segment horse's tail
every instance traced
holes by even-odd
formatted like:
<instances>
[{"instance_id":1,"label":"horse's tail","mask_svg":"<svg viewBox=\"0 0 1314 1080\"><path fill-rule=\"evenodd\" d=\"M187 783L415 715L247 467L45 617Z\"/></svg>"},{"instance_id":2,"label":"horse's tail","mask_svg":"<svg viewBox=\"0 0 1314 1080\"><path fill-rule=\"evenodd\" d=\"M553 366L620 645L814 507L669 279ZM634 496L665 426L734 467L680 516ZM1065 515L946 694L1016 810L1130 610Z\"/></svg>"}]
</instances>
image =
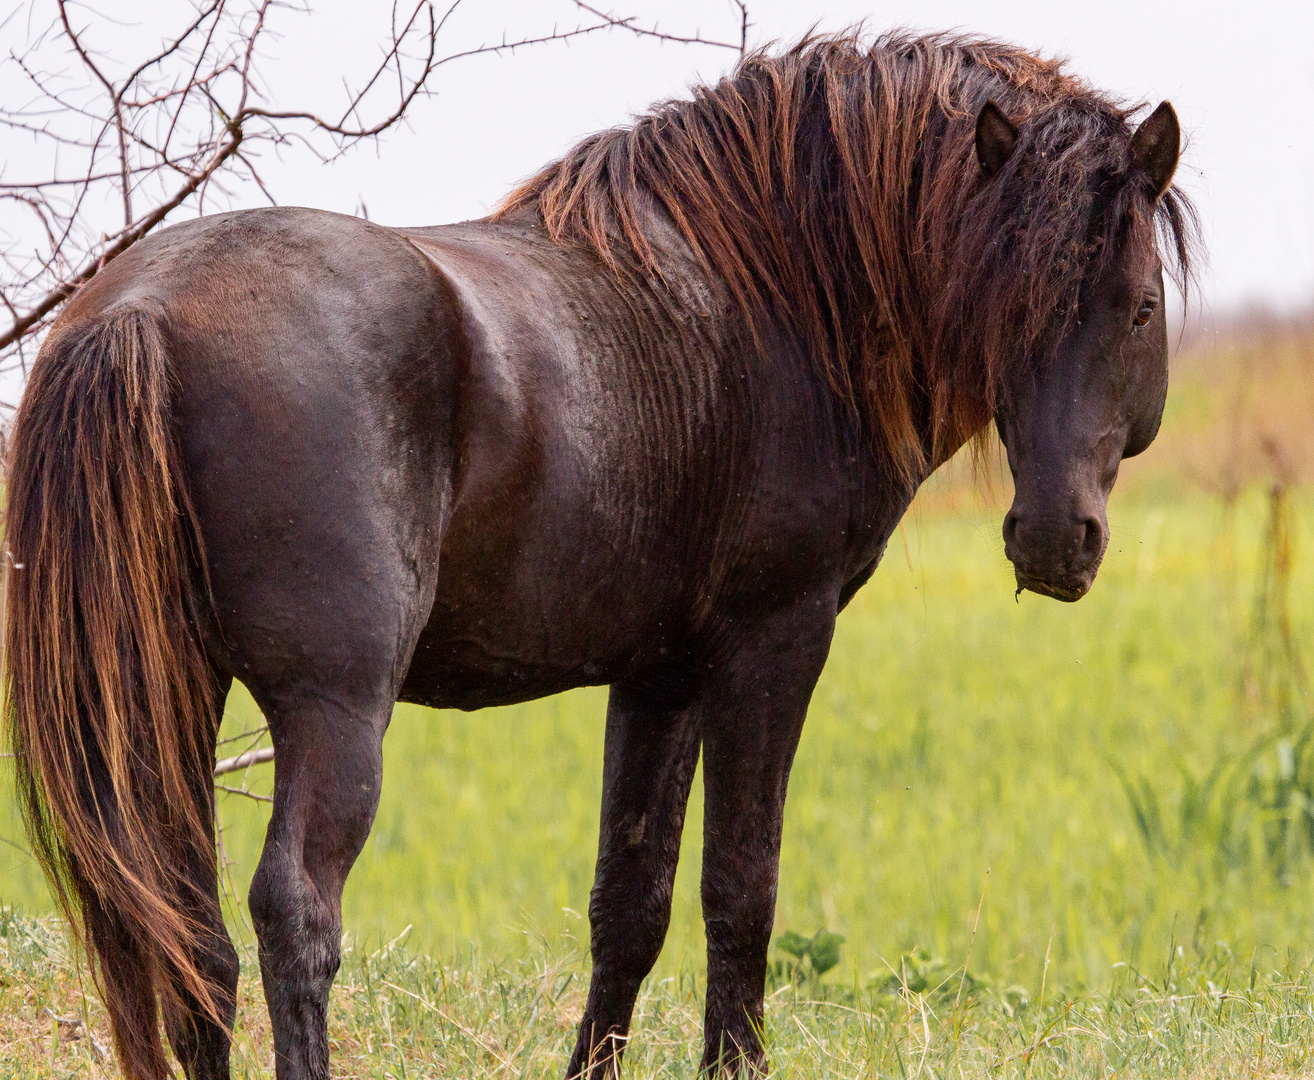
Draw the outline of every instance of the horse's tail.
<instances>
[{"instance_id":1,"label":"horse's tail","mask_svg":"<svg viewBox=\"0 0 1314 1080\"><path fill-rule=\"evenodd\" d=\"M187 1023L193 1007L226 1026L221 999L194 958L208 951L207 932L187 911L204 910L203 883L214 883L213 750L221 703L198 630L210 610L201 533L186 489L171 415L173 386L162 319L148 307L126 305L52 334L35 363L12 433L8 475L5 685L19 797L35 852L84 947L110 1016L116 1050L127 1077L152 1079L170 1076L159 1033L161 1009L168 1024Z\"/></svg>"}]
</instances>

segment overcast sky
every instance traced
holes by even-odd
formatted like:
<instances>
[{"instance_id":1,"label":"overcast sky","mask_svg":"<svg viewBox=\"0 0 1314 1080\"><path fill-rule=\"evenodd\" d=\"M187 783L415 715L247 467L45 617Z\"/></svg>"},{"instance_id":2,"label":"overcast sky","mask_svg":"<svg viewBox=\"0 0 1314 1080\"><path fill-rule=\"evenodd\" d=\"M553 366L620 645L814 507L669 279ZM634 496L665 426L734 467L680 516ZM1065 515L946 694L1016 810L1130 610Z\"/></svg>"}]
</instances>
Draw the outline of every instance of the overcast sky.
<instances>
[{"instance_id":1,"label":"overcast sky","mask_svg":"<svg viewBox=\"0 0 1314 1080\"><path fill-rule=\"evenodd\" d=\"M1204 319L1250 303L1279 308L1309 305L1314 298L1314 8L1310 0L1254 0L1246 5L1208 0L1126 0L1021 2L1010 0L924 0L872 6L859 0L751 0L750 43L794 40L815 23L834 29L865 20L869 28L959 29L1018 42L1044 54L1069 56L1072 69L1096 85L1137 101L1172 100L1189 138L1178 180L1200 207L1210 259L1201 279ZM362 203L375 221L393 224L438 223L483 215L517 181L591 131L623 122L656 100L682 94L693 81L718 78L736 59L730 50L660 44L611 33L500 57L480 56L443 67L433 85L437 95L415 106L408 128L391 133L380 145L325 167L297 152L263 166L278 201L354 213ZM283 10L275 16L281 39L268 45L264 70L279 107L307 104L322 108L343 100L343 86L375 63L391 6L381 0L310 0L312 15ZM517 37L587 21L569 0L464 0L443 32L448 53L506 35ZM604 6L670 31L737 40L739 19L727 0L612 0ZM189 8L180 0L140 0L101 5L131 26L104 40L108 54L143 52L159 40L161 26L180 20ZM258 205L258 191L237 191L237 205Z\"/></svg>"}]
</instances>

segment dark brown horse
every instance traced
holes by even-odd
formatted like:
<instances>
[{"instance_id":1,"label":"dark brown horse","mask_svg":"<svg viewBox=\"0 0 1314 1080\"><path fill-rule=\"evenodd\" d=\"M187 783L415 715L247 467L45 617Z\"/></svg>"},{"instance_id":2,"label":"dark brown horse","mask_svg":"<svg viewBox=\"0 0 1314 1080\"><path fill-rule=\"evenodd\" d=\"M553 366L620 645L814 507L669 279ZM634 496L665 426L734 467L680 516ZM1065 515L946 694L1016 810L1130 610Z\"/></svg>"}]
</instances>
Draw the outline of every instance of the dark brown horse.
<instances>
[{"instance_id":1,"label":"dark brown horse","mask_svg":"<svg viewBox=\"0 0 1314 1080\"><path fill-rule=\"evenodd\" d=\"M1072 601L1089 589L1107 542L1105 503L1122 459L1146 448L1159 425L1168 368L1158 236L1174 269L1186 271L1191 210L1170 186L1180 147L1177 119L1165 103L1133 132L1127 111L1048 62L1000 44L961 39L842 36L744 60L729 79L584 143L515 193L489 221L396 231L321 212L281 208L213 217L172 228L130 250L74 297L45 342L14 428L9 477L8 712L31 839L89 947L127 1075L154 1080L168 1072L159 1023L190 1078L225 1078L239 966L218 906L211 772L221 703L235 677L248 686L270 722L278 762L272 817L250 896L280 1080L328 1076L327 1002L339 958L341 888L370 828L380 790L381 742L396 699L468 709L609 683L600 847L591 904L593 977L569 1074L599 1076L618 1059L638 989L662 947L688 790L701 751L707 780L702 898L709 946L704 1065L763 1067L760 1027L786 783L811 692L826 658L837 613L868 578L920 481L994 418L1006 445L1018 492L1003 528L1019 586Z\"/></svg>"}]
</instances>

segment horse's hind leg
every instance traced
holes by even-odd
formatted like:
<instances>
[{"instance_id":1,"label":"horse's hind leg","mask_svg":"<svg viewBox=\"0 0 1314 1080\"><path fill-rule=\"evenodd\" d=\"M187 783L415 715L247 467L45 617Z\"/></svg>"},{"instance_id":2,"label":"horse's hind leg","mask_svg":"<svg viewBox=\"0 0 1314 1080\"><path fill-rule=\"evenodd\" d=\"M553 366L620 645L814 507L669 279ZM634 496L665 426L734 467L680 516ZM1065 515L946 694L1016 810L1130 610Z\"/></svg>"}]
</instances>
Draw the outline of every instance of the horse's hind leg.
<instances>
[{"instance_id":1,"label":"horse's hind leg","mask_svg":"<svg viewBox=\"0 0 1314 1080\"><path fill-rule=\"evenodd\" d=\"M268 720L275 753L274 801L262 855L250 887L249 904L258 940L262 980L272 1025L277 1080L327 1080L330 1071L327 1020L330 987L339 967L342 889L371 829L382 785L382 741L404 673L427 614L436 573L436 553L422 551L416 561L423 569L419 577L384 550L361 541L360 550L379 554L365 569L351 563L345 544L333 564L336 577L323 585L307 572L277 575L260 590L251 589L240 612L243 620L229 619L229 638L242 642L234 656L245 683ZM279 634L265 633L247 610L268 609ZM368 538L366 521L358 534Z\"/></svg>"},{"instance_id":2,"label":"horse's hind leg","mask_svg":"<svg viewBox=\"0 0 1314 1080\"><path fill-rule=\"evenodd\" d=\"M362 690L357 679L355 692L325 685L307 685L260 699L270 723L276 757L274 805L263 853L250 889L250 907L259 941L262 979L272 1023L278 1080L323 1080L328 1077L327 1008L330 988L340 962L341 898L345 880L366 839L376 811L381 785L381 745L392 707L390 670Z\"/></svg>"}]
</instances>

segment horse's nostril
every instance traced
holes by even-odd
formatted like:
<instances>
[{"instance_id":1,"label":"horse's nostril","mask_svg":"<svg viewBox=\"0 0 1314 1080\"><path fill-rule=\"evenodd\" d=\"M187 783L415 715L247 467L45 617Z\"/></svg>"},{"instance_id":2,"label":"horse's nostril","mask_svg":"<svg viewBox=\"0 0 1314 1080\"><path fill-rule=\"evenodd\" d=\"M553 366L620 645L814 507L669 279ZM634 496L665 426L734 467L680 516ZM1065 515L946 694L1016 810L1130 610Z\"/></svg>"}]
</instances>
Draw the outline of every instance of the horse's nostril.
<instances>
[{"instance_id":1,"label":"horse's nostril","mask_svg":"<svg viewBox=\"0 0 1314 1080\"><path fill-rule=\"evenodd\" d=\"M1003 528L1003 537L1006 545L1014 544L1016 542L1018 527L1018 516L1015 511L1010 510L1004 519Z\"/></svg>"},{"instance_id":2,"label":"horse's nostril","mask_svg":"<svg viewBox=\"0 0 1314 1080\"><path fill-rule=\"evenodd\" d=\"M1104 528L1098 519L1094 517L1087 517L1084 523L1084 533L1080 550L1080 561L1082 566L1088 565L1100 556L1103 550L1104 540Z\"/></svg>"}]
</instances>

